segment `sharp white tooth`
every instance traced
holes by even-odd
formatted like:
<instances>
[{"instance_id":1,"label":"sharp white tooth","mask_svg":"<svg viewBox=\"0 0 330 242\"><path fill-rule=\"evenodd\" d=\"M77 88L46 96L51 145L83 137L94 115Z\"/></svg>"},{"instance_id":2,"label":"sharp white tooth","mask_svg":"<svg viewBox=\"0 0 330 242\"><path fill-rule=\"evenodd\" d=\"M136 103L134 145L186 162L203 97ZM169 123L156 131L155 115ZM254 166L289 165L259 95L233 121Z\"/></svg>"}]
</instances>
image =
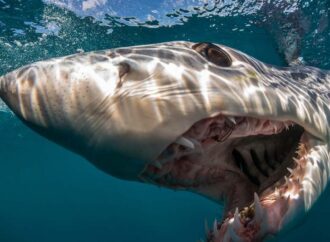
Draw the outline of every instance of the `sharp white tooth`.
<instances>
[{"instance_id":1,"label":"sharp white tooth","mask_svg":"<svg viewBox=\"0 0 330 242\"><path fill-rule=\"evenodd\" d=\"M294 157L293 159L295 162L295 163L299 165L300 163L299 164L299 159L298 159Z\"/></svg>"},{"instance_id":2,"label":"sharp white tooth","mask_svg":"<svg viewBox=\"0 0 330 242\"><path fill-rule=\"evenodd\" d=\"M237 124L235 118L233 117L227 117L230 121L236 125Z\"/></svg>"},{"instance_id":3,"label":"sharp white tooth","mask_svg":"<svg viewBox=\"0 0 330 242\"><path fill-rule=\"evenodd\" d=\"M202 148L201 144L198 140L194 139L189 139L193 144L195 148L195 149L200 150Z\"/></svg>"},{"instance_id":4,"label":"sharp white tooth","mask_svg":"<svg viewBox=\"0 0 330 242\"><path fill-rule=\"evenodd\" d=\"M237 231L239 231L242 226L242 223L241 225L239 214L237 206L234 214L234 223L233 221L234 229Z\"/></svg>"},{"instance_id":5,"label":"sharp white tooth","mask_svg":"<svg viewBox=\"0 0 330 242\"><path fill-rule=\"evenodd\" d=\"M234 217L235 219L239 218L239 213L238 208L237 206L235 210Z\"/></svg>"},{"instance_id":6,"label":"sharp white tooth","mask_svg":"<svg viewBox=\"0 0 330 242\"><path fill-rule=\"evenodd\" d=\"M291 173L289 174L293 174L293 169L292 169L288 167L287 166L287 170Z\"/></svg>"},{"instance_id":7,"label":"sharp white tooth","mask_svg":"<svg viewBox=\"0 0 330 242\"><path fill-rule=\"evenodd\" d=\"M279 196L280 194L279 190L276 186L275 188L275 191L274 192L276 196Z\"/></svg>"},{"instance_id":8,"label":"sharp white tooth","mask_svg":"<svg viewBox=\"0 0 330 242\"><path fill-rule=\"evenodd\" d=\"M289 180L287 176L284 176L284 177L286 184L289 184Z\"/></svg>"},{"instance_id":9,"label":"sharp white tooth","mask_svg":"<svg viewBox=\"0 0 330 242\"><path fill-rule=\"evenodd\" d=\"M194 143L192 142L188 139L184 137L180 137L180 138L176 140L176 143L180 145L184 146L191 149L194 149L195 147Z\"/></svg>"},{"instance_id":10,"label":"sharp white tooth","mask_svg":"<svg viewBox=\"0 0 330 242\"><path fill-rule=\"evenodd\" d=\"M257 193L254 193L254 208L255 212L254 219L258 222L260 222L262 220L263 214L263 209L258 196Z\"/></svg>"}]
</instances>

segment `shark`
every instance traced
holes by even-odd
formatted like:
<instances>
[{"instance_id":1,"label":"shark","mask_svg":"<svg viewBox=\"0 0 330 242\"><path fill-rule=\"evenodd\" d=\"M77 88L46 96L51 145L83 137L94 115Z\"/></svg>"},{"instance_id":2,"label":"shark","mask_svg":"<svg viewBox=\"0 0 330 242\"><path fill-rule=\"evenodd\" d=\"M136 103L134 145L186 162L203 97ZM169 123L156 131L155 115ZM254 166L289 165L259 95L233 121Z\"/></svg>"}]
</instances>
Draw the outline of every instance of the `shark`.
<instances>
[{"instance_id":1,"label":"shark","mask_svg":"<svg viewBox=\"0 0 330 242\"><path fill-rule=\"evenodd\" d=\"M78 154L109 175L126 180L142 182L177 190L191 191L222 205L224 216L215 220L212 226L206 228L206 242L242 242L267 241L296 227L300 220L305 217L326 188L330 175L329 147L330 91L330 72L313 67L300 65L281 67L266 64L242 52L221 44L202 42L175 41L162 43L118 48L77 54L37 62L14 70L0 78L0 97L23 123L44 137Z\"/></svg>"}]
</instances>

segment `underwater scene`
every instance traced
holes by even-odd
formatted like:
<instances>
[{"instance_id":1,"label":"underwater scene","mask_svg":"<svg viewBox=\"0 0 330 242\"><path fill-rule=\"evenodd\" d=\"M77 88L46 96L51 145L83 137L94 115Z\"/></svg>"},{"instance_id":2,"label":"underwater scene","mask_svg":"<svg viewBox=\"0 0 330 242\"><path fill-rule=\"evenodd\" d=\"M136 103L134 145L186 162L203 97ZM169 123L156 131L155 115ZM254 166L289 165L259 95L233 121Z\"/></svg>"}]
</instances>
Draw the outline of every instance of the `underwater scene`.
<instances>
[{"instance_id":1,"label":"underwater scene","mask_svg":"<svg viewBox=\"0 0 330 242\"><path fill-rule=\"evenodd\" d=\"M330 70L330 0L324 0L155 0L0 0L0 76L27 64L56 57L92 51L173 41L183 41L217 43L237 49L265 63L281 67L300 65L312 66L325 70ZM119 179L98 169L84 158L41 136L25 125L7 106L4 102L0 101L0 242L171 242L205 241L205 222L212 228L214 219L221 220L223 213L223 206L207 198L188 191L178 191L155 185ZM330 189L328 186L307 215L303 216L295 227L279 235L275 241L316 241L325 242L330 241Z\"/></svg>"}]
</instances>

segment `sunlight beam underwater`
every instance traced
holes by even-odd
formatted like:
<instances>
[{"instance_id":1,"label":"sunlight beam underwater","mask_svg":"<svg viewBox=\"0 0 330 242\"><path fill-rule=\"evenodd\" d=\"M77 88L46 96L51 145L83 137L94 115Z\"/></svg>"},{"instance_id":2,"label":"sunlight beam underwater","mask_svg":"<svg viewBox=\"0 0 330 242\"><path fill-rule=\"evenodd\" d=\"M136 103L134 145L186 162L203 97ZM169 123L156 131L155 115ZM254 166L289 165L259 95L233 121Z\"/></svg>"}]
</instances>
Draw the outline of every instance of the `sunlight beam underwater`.
<instances>
[{"instance_id":1,"label":"sunlight beam underwater","mask_svg":"<svg viewBox=\"0 0 330 242\"><path fill-rule=\"evenodd\" d=\"M43 136L83 156L97 167L110 175L123 179L147 182L174 189L193 191L224 205L223 219L215 221L211 230L207 230L206 241L211 242L234 241L264 241L295 226L310 209L326 187L330 175L329 154L329 97L330 73L313 67L299 66L280 68L265 64L241 52L222 45L207 43L196 43L180 41L83 53L39 62L17 69L0 78L0 97L24 123Z\"/></svg>"}]
</instances>

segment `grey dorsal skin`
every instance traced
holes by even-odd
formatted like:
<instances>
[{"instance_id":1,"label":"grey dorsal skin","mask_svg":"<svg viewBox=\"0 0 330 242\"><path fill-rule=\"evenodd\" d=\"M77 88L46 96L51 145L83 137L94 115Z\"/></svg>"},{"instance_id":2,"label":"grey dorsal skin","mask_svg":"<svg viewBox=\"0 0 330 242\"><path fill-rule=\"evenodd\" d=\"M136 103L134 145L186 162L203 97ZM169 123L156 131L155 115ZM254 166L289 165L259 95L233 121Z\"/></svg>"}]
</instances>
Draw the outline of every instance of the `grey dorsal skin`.
<instances>
[{"instance_id":1,"label":"grey dorsal skin","mask_svg":"<svg viewBox=\"0 0 330 242\"><path fill-rule=\"evenodd\" d=\"M207 231L206 240L215 242L226 241L264 241L292 227L308 212L327 185L330 173L329 158L329 97L330 73L313 67L296 66L288 68L280 68L265 64L241 52L222 45L207 43L195 43L181 41L114 49L73 55L39 62L18 69L0 77L0 97L21 120L38 133L84 157L104 172L119 178L153 183L175 189L190 190L225 205L224 217Z\"/></svg>"}]
</instances>

